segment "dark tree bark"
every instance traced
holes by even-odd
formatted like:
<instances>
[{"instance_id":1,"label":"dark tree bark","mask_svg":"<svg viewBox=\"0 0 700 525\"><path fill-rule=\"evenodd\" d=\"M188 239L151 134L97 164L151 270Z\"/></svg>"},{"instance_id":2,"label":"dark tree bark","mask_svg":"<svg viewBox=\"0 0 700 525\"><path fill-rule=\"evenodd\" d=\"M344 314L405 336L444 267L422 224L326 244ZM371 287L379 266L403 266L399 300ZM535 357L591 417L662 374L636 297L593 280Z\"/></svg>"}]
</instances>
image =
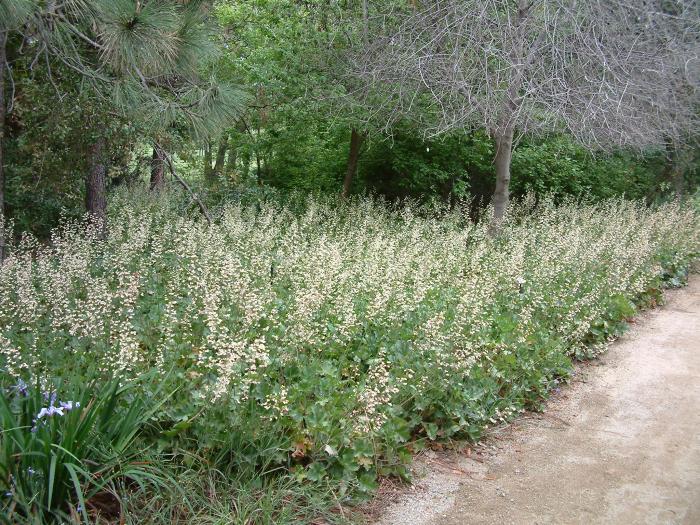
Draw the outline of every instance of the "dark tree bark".
<instances>
[{"instance_id":1,"label":"dark tree bark","mask_svg":"<svg viewBox=\"0 0 700 525\"><path fill-rule=\"evenodd\" d=\"M220 179L224 172L226 153L228 149L228 136L225 135L221 137L218 147L211 182L215 182L216 180Z\"/></svg>"},{"instance_id":2,"label":"dark tree bark","mask_svg":"<svg viewBox=\"0 0 700 525\"><path fill-rule=\"evenodd\" d=\"M3 150L5 134L5 103L4 76L7 63L6 54L7 32L3 30L0 34L0 216L2 220L0 223L0 264L5 259L5 235L4 220L5 202L4 191L5 187L4 164Z\"/></svg>"},{"instance_id":3,"label":"dark tree bark","mask_svg":"<svg viewBox=\"0 0 700 525\"><path fill-rule=\"evenodd\" d=\"M250 151L247 149L242 152L241 158L241 178L244 180L248 179L250 175L250 170L251 156Z\"/></svg>"},{"instance_id":4,"label":"dark tree bark","mask_svg":"<svg viewBox=\"0 0 700 525\"><path fill-rule=\"evenodd\" d=\"M677 199L681 200L684 198L685 190L685 176L686 166L684 163L684 159L677 158L674 163L671 173L672 182L675 194Z\"/></svg>"},{"instance_id":5,"label":"dark tree bark","mask_svg":"<svg viewBox=\"0 0 700 525\"><path fill-rule=\"evenodd\" d=\"M349 195L353 180L355 176L359 159L360 150L365 137L354 128L351 131L350 149L349 152L347 167L342 190L341 195L344 199Z\"/></svg>"},{"instance_id":6,"label":"dark tree bark","mask_svg":"<svg viewBox=\"0 0 700 525\"><path fill-rule=\"evenodd\" d=\"M164 188L165 180L164 173L165 175L164 156L162 149L158 146L154 144L153 149L151 165L150 190L159 191Z\"/></svg>"},{"instance_id":7,"label":"dark tree bark","mask_svg":"<svg viewBox=\"0 0 700 525\"><path fill-rule=\"evenodd\" d=\"M95 219L101 221L103 227L106 216L106 210L107 206L106 197L106 175L107 169L105 158L106 140L102 137L98 137L91 146L89 152L89 165L86 180L86 191L85 198L86 208L89 214Z\"/></svg>"},{"instance_id":8,"label":"dark tree bark","mask_svg":"<svg viewBox=\"0 0 700 525\"><path fill-rule=\"evenodd\" d=\"M234 144L230 144L227 158L225 171L226 175L236 178L237 151L233 145Z\"/></svg>"}]
</instances>

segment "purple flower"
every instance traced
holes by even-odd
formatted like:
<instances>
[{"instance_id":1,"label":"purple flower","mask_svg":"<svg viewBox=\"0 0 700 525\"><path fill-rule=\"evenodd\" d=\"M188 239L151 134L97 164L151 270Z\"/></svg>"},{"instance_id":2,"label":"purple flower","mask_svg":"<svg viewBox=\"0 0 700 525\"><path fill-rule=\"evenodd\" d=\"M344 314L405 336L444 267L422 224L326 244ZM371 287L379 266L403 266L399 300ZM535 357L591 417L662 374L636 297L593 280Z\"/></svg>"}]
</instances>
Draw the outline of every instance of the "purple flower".
<instances>
[{"instance_id":1,"label":"purple flower","mask_svg":"<svg viewBox=\"0 0 700 525\"><path fill-rule=\"evenodd\" d=\"M76 510L78 513L82 513L83 512L83 508L82 505L78 504L77 508L76 506Z\"/></svg>"},{"instance_id":2,"label":"purple flower","mask_svg":"<svg viewBox=\"0 0 700 525\"><path fill-rule=\"evenodd\" d=\"M35 426L31 430L32 433L36 432L37 428L36 424L38 420L54 416L55 415L64 416L66 411L67 412L80 407L80 402L69 401L65 402L59 402L59 406L54 406L53 402L55 401L55 395L54 395L50 406L41 408L41 409L34 419Z\"/></svg>"},{"instance_id":3,"label":"purple flower","mask_svg":"<svg viewBox=\"0 0 700 525\"><path fill-rule=\"evenodd\" d=\"M26 382L21 379L20 379L15 387L20 394L24 396L28 396L28 386Z\"/></svg>"},{"instance_id":4,"label":"purple flower","mask_svg":"<svg viewBox=\"0 0 700 525\"><path fill-rule=\"evenodd\" d=\"M56 392L43 392L43 396L45 401L48 401L48 403L51 407L55 404L57 395L56 396Z\"/></svg>"},{"instance_id":5,"label":"purple flower","mask_svg":"<svg viewBox=\"0 0 700 525\"><path fill-rule=\"evenodd\" d=\"M64 408L60 407L50 406L47 408L42 408L39 412L36 417L37 420L42 418L46 416L46 417L50 417L57 413L60 417L64 415Z\"/></svg>"},{"instance_id":6,"label":"purple flower","mask_svg":"<svg viewBox=\"0 0 700 525\"><path fill-rule=\"evenodd\" d=\"M69 411L75 408L79 408L80 406L80 402L66 401L68 402L59 402L59 404L60 408L66 411Z\"/></svg>"}]
</instances>

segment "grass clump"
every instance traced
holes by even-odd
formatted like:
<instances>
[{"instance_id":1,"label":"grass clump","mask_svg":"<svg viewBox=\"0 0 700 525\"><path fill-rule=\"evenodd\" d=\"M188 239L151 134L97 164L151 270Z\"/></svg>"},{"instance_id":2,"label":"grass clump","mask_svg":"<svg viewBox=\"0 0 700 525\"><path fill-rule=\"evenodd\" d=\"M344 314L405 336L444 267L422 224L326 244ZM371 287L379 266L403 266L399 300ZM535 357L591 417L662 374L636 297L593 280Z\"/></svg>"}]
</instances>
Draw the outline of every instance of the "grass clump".
<instances>
[{"instance_id":1,"label":"grass clump","mask_svg":"<svg viewBox=\"0 0 700 525\"><path fill-rule=\"evenodd\" d=\"M115 376L131 384L148 420L134 441L167 462L190 497L186 506L176 492L167 491L135 507L121 506L121 515L154 522L251 523L282 523L373 491L379 475L405 476L411 454L427 440L478 438L486 427L540 404L550 389L567 376L574 358L592 356L624 328L624 322L639 308L659 302L664 284L681 285L700 246L700 222L695 211L672 203L652 209L619 199L598 204L526 202L514 207L498 236L489 236L486 225L469 222L462 211L404 205L398 208L365 197L344 202L311 198L302 202L226 204L212 226L179 211L176 199L167 195L154 205L125 193L113 204L106 235L87 222L68 223L55 231L49 246L24 238L0 270L0 380L5 392L20 381L31 383L54 377L86 382ZM66 484L64 511L80 499L79 485ZM4 466L34 461L20 452L3 456ZM0 442L7 448L10 434L2 432ZM328 518L342 521L348 516L333 514Z\"/></svg>"}]
</instances>

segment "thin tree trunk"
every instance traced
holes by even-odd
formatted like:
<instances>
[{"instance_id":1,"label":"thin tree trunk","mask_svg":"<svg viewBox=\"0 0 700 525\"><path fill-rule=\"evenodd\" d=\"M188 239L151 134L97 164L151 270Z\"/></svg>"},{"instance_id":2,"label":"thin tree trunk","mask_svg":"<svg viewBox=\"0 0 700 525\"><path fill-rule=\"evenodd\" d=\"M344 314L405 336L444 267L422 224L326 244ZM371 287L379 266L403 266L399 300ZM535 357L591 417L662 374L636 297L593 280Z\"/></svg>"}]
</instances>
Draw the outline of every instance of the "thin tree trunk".
<instances>
[{"instance_id":1,"label":"thin tree trunk","mask_svg":"<svg viewBox=\"0 0 700 525\"><path fill-rule=\"evenodd\" d=\"M522 99L519 93L527 70L537 55L538 43L543 37L544 33L540 34L533 44L529 46L526 54L526 26L533 3L528 0L518 0L516 21L517 27L515 44L512 49L510 55L513 64L519 64L512 71L508 86L500 112L499 124L493 133L497 150L495 159L496 177L496 186L493 198L493 215L489 230L492 235L496 234L500 228L509 202L510 167L512 156L514 129L517 112L521 105Z\"/></svg>"},{"instance_id":2,"label":"thin tree trunk","mask_svg":"<svg viewBox=\"0 0 700 525\"><path fill-rule=\"evenodd\" d=\"M260 185L262 184L261 163L260 155L256 148L255 154L256 166L256 174L257 184Z\"/></svg>"},{"instance_id":3,"label":"thin tree trunk","mask_svg":"<svg viewBox=\"0 0 700 525\"><path fill-rule=\"evenodd\" d=\"M685 191L685 166L681 162L677 162L674 166L672 173L672 178L675 195L678 200L683 200L684 195Z\"/></svg>"},{"instance_id":4,"label":"thin tree trunk","mask_svg":"<svg viewBox=\"0 0 700 525\"><path fill-rule=\"evenodd\" d=\"M4 164L3 150L5 134L5 102L4 79L5 70L7 63L6 54L7 32L3 30L0 34L0 265L5 258L6 253L5 238L5 205L5 198L4 193L5 187Z\"/></svg>"},{"instance_id":5,"label":"thin tree trunk","mask_svg":"<svg viewBox=\"0 0 700 525\"><path fill-rule=\"evenodd\" d=\"M106 142L104 138L100 136L93 144L90 148L89 155L89 167L86 179L86 193L85 202L88 213L95 219L101 221L103 228L105 223L107 206L106 197L106 177L105 148Z\"/></svg>"},{"instance_id":6,"label":"thin tree trunk","mask_svg":"<svg viewBox=\"0 0 700 525\"><path fill-rule=\"evenodd\" d=\"M223 174L224 167L226 154L228 147L228 136L224 135L221 139L218 146L213 172L212 181L213 182L219 179Z\"/></svg>"},{"instance_id":7,"label":"thin tree trunk","mask_svg":"<svg viewBox=\"0 0 700 525\"><path fill-rule=\"evenodd\" d=\"M164 157L162 149L158 146L154 144L153 149L151 165L150 190L161 191L164 187L165 179L164 175L165 175Z\"/></svg>"},{"instance_id":8,"label":"thin tree trunk","mask_svg":"<svg viewBox=\"0 0 700 525\"><path fill-rule=\"evenodd\" d=\"M693 150L675 141L669 141L667 145L667 165L666 174L672 186L677 199L682 200L685 192L685 174L692 163L694 156Z\"/></svg>"},{"instance_id":9,"label":"thin tree trunk","mask_svg":"<svg viewBox=\"0 0 700 525\"><path fill-rule=\"evenodd\" d=\"M353 180L356 173L359 157L360 149L365 137L354 128L351 131L350 147L346 172L343 184L343 188L341 194L344 199L349 195Z\"/></svg>"},{"instance_id":10,"label":"thin tree trunk","mask_svg":"<svg viewBox=\"0 0 700 525\"><path fill-rule=\"evenodd\" d=\"M249 149L245 149L242 154L241 177L242 180L246 180L250 177L250 173L251 153L250 153Z\"/></svg>"},{"instance_id":11,"label":"thin tree trunk","mask_svg":"<svg viewBox=\"0 0 700 525\"><path fill-rule=\"evenodd\" d=\"M230 144L226 163L225 174L235 179L236 178L237 152L235 148Z\"/></svg>"},{"instance_id":12,"label":"thin tree trunk","mask_svg":"<svg viewBox=\"0 0 700 525\"><path fill-rule=\"evenodd\" d=\"M205 181L210 181L212 177L212 171L213 173L212 164L212 158L211 145L208 141L205 146L204 153L204 161L203 172Z\"/></svg>"},{"instance_id":13,"label":"thin tree trunk","mask_svg":"<svg viewBox=\"0 0 700 525\"><path fill-rule=\"evenodd\" d=\"M497 231L503 220L509 201L510 167L512 155L513 137L513 129L508 127L501 133L497 134L495 138L497 151L495 156L496 186L493 198L493 219L491 227L492 232Z\"/></svg>"}]
</instances>

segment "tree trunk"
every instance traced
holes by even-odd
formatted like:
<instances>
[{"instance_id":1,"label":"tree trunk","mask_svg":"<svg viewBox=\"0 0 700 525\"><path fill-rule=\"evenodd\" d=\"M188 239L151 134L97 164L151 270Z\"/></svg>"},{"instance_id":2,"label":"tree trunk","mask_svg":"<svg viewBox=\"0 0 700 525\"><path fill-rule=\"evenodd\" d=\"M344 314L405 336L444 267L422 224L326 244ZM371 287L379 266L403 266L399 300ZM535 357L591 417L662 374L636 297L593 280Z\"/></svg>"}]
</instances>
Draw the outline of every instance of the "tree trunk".
<instances>
[{"instance_id":1,"label":"tree trunk","mask_svg":"<svg viewBox=\"0 0 700 525\"><path fill-rule=\"evenodd\" d=\"M6 65L6 54L7 32L3 30L0 34L0 265L5 258L6 253L5 240L5 205L5 200L4 193L5 185L3 148L5 135L5 104L4 77Z\"/></svg>"},{"instance_id":2,"label":"tree trunk","mask_svg":"<svg viewBox=\"0 0 700 525\"><path fill-rule=\"evenodd\" d=\"M365 137L354 128L351 131L350 147L346 173L343 184L343 188L341 194L344 199L349 195L353 180L356 173L359 157L360 149Z\"/></svg>"},{"instance_id":3,"label":"tree trunk","mask_svg":"<svg viewBox=\"0 0 700 525\"><path fill-rule=\"evenodd\" d=\"M512 155L513 135L513 128L507 127L504 131L497 133L495 137L497 151L495 156L496 186L493 198L493 215L491 227L491 231L494 232L498 230L503 220L508 205L509 199L510 167Z\"/></svg>"},{"instance_id":4,"label":"tree trunk","mask_svg":"<svg viewBox=\"0 0 700 525\"><path fill-rule=\"evenodd\" d=\"M212 158L211 145L208 141L205 146L204 153L204 159L203 172L205 181L211 181L213 172L212 165Z\"/></svg>"},{"instance_id":5,"label":"tree trunk","mask_svg":"<svg viewBox=\"0 0 700 525\"><path fill-rule=\"evenodd\" d=\"M86 179L86 193L85 202L88 213L95 219L101 221L103 228L106 217L106 172L107 170L105 160L105 139L101 137L95 140L89 151L89 167Z\"/></svg>"},{"instance_id":6,"label":"tree trunk","mask_svg":"<svg viewBox=\"0 0 700 525\"><path fill-rule=\"evenodd\" d=\"M228 136L224 135L221 139L218 147L213 171L212 182L220 179L223 174L224 170L225 159L228 148Z\"/></svg>"},{"instance_id":7,"label":"tree trunk","mask_svg":"<svg viewBox=\"0 0 700 525\"><path fill-rule=\"evenodd\" d=\"M251 155L250 150L246 148L243 152L241 156L241 179L246 180L250 177L250 173Z\"/></svg>"},{"instance_id":8,"label":"tree trunk","mask_svg":"<svg viewBox=\"0 0 700 525\"><path fill-rule=\"evenodd\" d=\"M261 165L261 161L259 152L256 147L255 155L256 165L256 181L258 185L261 185L262 183Z\"/></svg>"},{"instance_id":9,"label":"tree trunk","mask_svg":"<svg viewBox=\"0 0 700 525\"><path fill-rule=\"evenodd\" d=\"M158 146L154 144L153 149L151 165L150 190L161 191L164 187L165 180L164 173L164 157L162 149Z\"/></svg>"},{"instance_id":10,"label":"tree trunk","mask_svg":"<svg viewBox=\"0 0 700 525\"><path fill-rule=\"evenodd\" d=\"M672 182L674 189L675 196L679 200L683 200L685 189L685 166L680 162L675 162L672 172Z\"/></svg>"},{"instance_id":11,"label":"tree trunk","mask_svg":"<svg viewBox=\"0 0 700 525\"><path fill-rule=\"evenodd\" d=\"M533 3L528 0L517 0L516 34L515 43L510 53L510 57L513 64L519 64L511 72L509 83L502 105L497 127L493 133L497 150L495 159L496 179L496 185L493 198L493 215L489 230L492 235L498 232L503 221L509 201L510 168L512 156L514 129L517 112L521 104L522 98L519 93L528 68L537 55L536 51L538 47L536 43L543 37L544 33L540 34L534 44L529 47L525 54L527 22Z\"/></svg>"},{"instance_id":12,"label":"tree trunk","mask_svg":"<svg viewBox=\"0 0 700 525\"><path fill-rule=\"evenodd\" d=\"M230 144L226 163L225 174L235 179L237 178L236 175L237 153L236 149Z\"/></svg>"},{"instance_id":13,"label":"tree trunk","mask_svg":"<svg viewBox=\"0 0 700 525\"><path fill-rule=\"evenodd\" d=\"M666 175L673 188L676 198L682 201L685 191L685 174L689 169L694 159L694 150L676 141L669 141L667 145L667 164Z\"/></svg>"}]
</instances>

